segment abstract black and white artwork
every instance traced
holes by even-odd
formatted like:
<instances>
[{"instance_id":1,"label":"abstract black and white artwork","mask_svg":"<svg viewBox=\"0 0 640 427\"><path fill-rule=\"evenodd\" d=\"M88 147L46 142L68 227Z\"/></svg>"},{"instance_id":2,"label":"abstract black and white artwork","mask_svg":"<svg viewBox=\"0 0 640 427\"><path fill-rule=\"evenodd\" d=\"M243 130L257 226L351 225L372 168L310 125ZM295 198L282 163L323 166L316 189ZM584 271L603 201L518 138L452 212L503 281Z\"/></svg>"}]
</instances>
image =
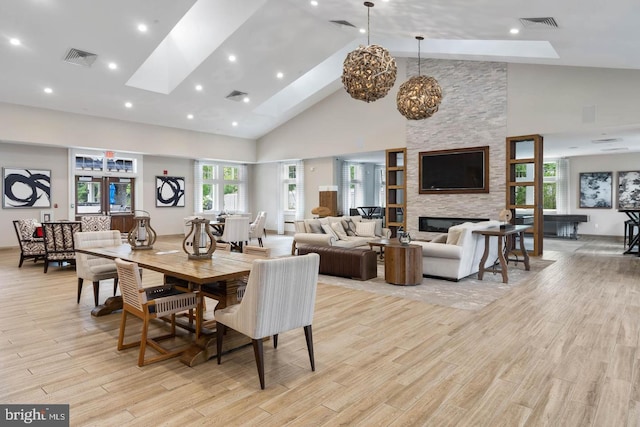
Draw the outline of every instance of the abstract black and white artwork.
<instances>
[{"instance_id":1,"label":"abstract black and white artwork","mask_svg":"<svg viewBox=\"0 0 640 427\"><path fill-rule=\"evenodd\" d=\"M640 171L625 171L623 172L618 172L618 209L640 209Z\"/></svg>"},{"instance_id":2,"label":"abstract black and white artwork","mask_svg":"<svg viewBox=\"0 0 640 427\"><path fill-rule=\"evenodd\" d=\"M579 208L612 208L612 182L613 176L612 172L587 172L585 173L580 173L580 191Z\"/></svg>"},{"instance_id":3,"label":"abstract black and white artwork","mask_svg":"<svg viewBox=\"0 0 640 427\"><path fill-rule=\"evenodd\" d=\"M184 177L156 176L156 207L185 207L185 181Z\"/></svg>"},{"instance_id":4,"label":"abstract black and white artwork","mask_svg":"<svg viewBox=\"0 0 640 427\"><path fill-rule=\"evenodd\" d=\"M11 168L3 168L3 208L47 208L51 207L51 170Z\"/></svg>"}]
</instances>

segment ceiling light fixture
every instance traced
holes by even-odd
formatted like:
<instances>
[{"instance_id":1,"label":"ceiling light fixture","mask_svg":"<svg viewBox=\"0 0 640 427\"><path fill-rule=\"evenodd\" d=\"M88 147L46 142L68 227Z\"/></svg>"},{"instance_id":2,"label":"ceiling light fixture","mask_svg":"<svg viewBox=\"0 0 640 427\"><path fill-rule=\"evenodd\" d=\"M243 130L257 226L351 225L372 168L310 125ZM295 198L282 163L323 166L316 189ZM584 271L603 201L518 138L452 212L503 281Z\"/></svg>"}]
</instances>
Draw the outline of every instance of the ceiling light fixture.
<instances>
[{"instance_id":1,"label":"ceiling light fixture","mask_svg":"<svg viewBox=\"0 0 640 427\"><path fill-rule=\"evenodd\" d=\"M11 45L17 46L21 44L21 41L19 39L15 38L11 38L9 41Z\"/></svg>"},{"instance_id":2,"label":"ceiling light fixture","mask_svg":"<svg viewBox=\"0 0 640 427\"><path fill-rule=\"evenodd\" d=\"M311 5L315 7L318 6L318 1L314 0L311 0L310 3Z\"/></svg>"},{"instance_id":3,"label":"ceiling light fixture","mask_svg":"<svg viewBox=\"0 0 640 427\"><path fill-rule=\"evenodd\" d=\"M141 23L141 24L138 25L137 28L140 32L147 32L148 28L147 25Z\"/></svg>"},{"instance_id":4,"label":"ceiling light fixture","mask_svg":"<svg viewBox=\"0 0 640 427\"><path fill-rule=\"evenodd\" d=\"M52 88L48 87L45 87L44 90L45 93L50 94L53 92Z\"/></svg>"},{"instance_id":5,"label":"ceiling light fixture","mask_svg":"<svg viewBox=\"0 0 640 427\"><path fill-rule=\"evenodd\" d=\"M284 76L285 75L281 72L278 72L276 75L276 76L278 79L282 79Z\"/></svg>"},{"instance_id":6,"label":"ceiling light fixture","mask_svg":"<svg viewBox=\"0 0 640 427\"><path fill-rule=\"evenodd\" d=\"M133 106L131 102L126 102L125 105L126 108L132 108L132 106Z\"/></svg>"},{"instance_id":7,"label":"ceiling light fixture","mask_svg":"<svg viewBox=\"0 0 640 427\"><path fill-rule=\"evenodd\" d=\"M118 68L117 64L112 62L108 64L108 68L112 70L114 70Z\"/></svg>"},{"instance_id":8,"label":"ceiling light fixture","mask_svg":"<svg viewBox=\"0 0 640 427\"><path fill-rule=\"evenodd\" d=\"M375 101L386 96L396 81L397 67L394 59L385 48L378 45L369 45L369 12L374 3L368 1L363 3L367 8L367 46L361 46L347 55L343 65L342 82L347 92L355 99L367 102Z\"/></svg>"},{"instance_id":9,"label":"ceiling light fixture","mask_svg":"<svg viewBox=\"0 0 640 427\"><path fill-rule=\"evenodd\" d=\"M196 92L197 91L201 91L203 90L203 86L199 84L198 83L195 87Z\"/></svg>"},{"instance_id":10,"label":"ceiling light fixture","mask_svg":"<svg viewBox=\"0 0 640 427\"><path fill-rule=\"evenodd\" d=\"M248 97L244 97L243 100L244 103L248 103L250 102L250 98Z\"/></svg>"},{"instance_id":11,"label":"ceiling light fixture","mask_svg":"<svg viewBox=\"0 0 640 427\"><path fill-rule=\"evenodd\" d=\"M235 62L236 60L236 56L234 55L229 55L228 60L231 62Z\"/></svg>"},{"instance_id":12,"label":"ceiling light fixture","mask_svg":"<svg viewBox=\"0 0 640 427\"><path fill-rule=\"evenodd\" d=\"M517 28L512 28L511 30L510 28L510 33L515 35L516 34L517 34L521 31Z\"/></svg>"},{"instance_id":13,"label":"ceiling light fixture","mask_svg":"<svg viewBox=\"0 0 640 427\"><path fill-rule=\"evenodd\" d=\"M364 34L368 31L366 29L362 28L358 30L360 31L359 32L363 34Z\"/></svg>"},{"instance_id":14,"label":"ceiling light fixture","mask_svg":"<svg viewBox=\"0 0 640 427\"><path fill-rule=\"evenodd\" d=\"M232 126L236 127L237 125L238 127L238 122L234 121L233 123L232 121Z\"/></svg>"},{"instance_id":15,"label":"ceiling light fixture","mask_svg":"<svg viewBox=\"0 0 640 427\"><path fill-rule=\"evenodd\" d=\"M425 38L421 36L417 36L418 44L418 76L412 77L400 86L397 96L397 108L400 113L408 119L413 120L422 120L430 117L437 111L442 100L442 90L439 84L435 78L421 75L420 42Z\"/></svg>"},{"instance_id":16,"label":"ceiling light fixture","mask_svg":"<svg viewBox=\"0 0 640 427\"><path fill-rule=\"evenodd\" d=\"M194 115L192 114L188 114L187 117L187 119L192 120L194 117Z\"/></svg>"}]
</instances>

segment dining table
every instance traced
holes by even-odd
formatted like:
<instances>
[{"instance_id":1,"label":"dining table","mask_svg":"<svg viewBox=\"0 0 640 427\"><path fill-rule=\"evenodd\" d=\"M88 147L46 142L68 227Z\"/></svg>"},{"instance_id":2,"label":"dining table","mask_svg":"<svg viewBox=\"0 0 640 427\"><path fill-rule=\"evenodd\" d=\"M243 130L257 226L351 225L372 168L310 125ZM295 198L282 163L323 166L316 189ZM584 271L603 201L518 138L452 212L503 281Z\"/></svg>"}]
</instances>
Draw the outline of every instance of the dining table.
<instances>
[{"instance_id":1,"label":"dining table","mask_svg":"<svg viewBox=\"0 0 640 427\"><path fill-rule=\"evenodd\" d=\"M155 242L152 249L134 250L127 244L110 247L76 249L77 252L112 259L119 258L126 261L137 263L140 268L154 271L164 274L164 283L179 286L188 290L198 291L207 285L207 296L211 296L218 301L216 308L222 308L238 303L237 290L239 281L249 275L253 261L261 256L225 251L215 251L211 259L189 259L186 253L175 244ZM182 356L181 361L190 366L204 362L215 355L215 330L204 328L196 331L196 339L193 346ZM101 316L109 314L116 310L122 309L121 295L107 298L104 304L95 307L92 311L92 315ZM204 299L200 292L196 312L196 325L203 325Z\"/></svg>"}]
</instances>

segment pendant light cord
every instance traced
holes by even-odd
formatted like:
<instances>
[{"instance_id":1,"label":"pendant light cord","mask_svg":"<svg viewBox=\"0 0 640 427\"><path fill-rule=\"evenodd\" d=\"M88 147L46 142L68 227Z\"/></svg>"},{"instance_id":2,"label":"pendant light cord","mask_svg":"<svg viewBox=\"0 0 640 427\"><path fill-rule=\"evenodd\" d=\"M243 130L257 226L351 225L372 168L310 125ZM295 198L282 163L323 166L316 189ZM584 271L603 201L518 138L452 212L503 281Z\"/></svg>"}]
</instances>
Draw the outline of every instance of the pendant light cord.
<instances>
[{"instance_id":1,"label":"pendant light cord","mask_svg":"<svg viewBox=\"0 0 640 427\"><path fill-rule=\"evenodd\" d=\"M419 71L418 75L421 76L421 52L420 48L421 44L421 40L419 38L418 40L418 65Z\"/></svg>"},{"instance_id":2,"label":"pendant light cord","mask_svg":"<svg viewBox=\"0 0 640 427\"><path fill-rule=\"evenodd\" d=\"M367 7L367 45L370 45L370 7Z\"/></svg>"}]
</instances>

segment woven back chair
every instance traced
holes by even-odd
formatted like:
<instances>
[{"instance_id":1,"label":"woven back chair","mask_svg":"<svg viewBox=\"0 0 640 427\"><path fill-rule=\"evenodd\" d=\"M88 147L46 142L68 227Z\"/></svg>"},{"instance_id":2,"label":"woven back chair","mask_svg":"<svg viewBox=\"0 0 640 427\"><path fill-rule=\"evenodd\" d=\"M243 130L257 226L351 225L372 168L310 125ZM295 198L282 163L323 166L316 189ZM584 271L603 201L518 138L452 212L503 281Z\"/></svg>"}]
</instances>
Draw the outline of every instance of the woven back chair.
<instances>
[{"instance_id":1,"label":"woven back chair","mask_svg":"<svg viewBox=\"0 0 640 427\"><path fill-rule=\"evenodd\" d=\"M21 219L13 221L14 227L20 246L20 254L19 267L21 267L25 259L33 259L34 262L45 259L44 239L41 237L36 237L37 222L33 219Z\"/></svg>"},{"instance_id":2,"label":"woven back chair","mask_svg":"<svg viewBox=\"0 0 640 427\"><path fill-rule=\"evenodd\" d=\"M47 273L50 262L58 262L61 266L65 261L75 265L75 249L74 236L76 232L82 231L81 222L73 221L61 221L59 222L47 222L43 223L43 229L45 253L45 258L44 273Z\"/></svg>"},{"instance_id":3,"label":"woven back chair","mask_svg":"<svg viewBox=\"0 0 640 427\"><path fill-rule=\"evenodd\" d=\"M93 231L106 231L111 230L111 216L107 215L85 215L80 218L82 225L82 229L84 232Z\"/></svg>"},{"instance_id":4,"label":"woven back chair","mask_svg":"<svg viewBox=\"0 0 640 427\"><path fill-rule=\"evenodd\" d=\"M118 341L118 350L139 346L138 366L141 366L179 356L187 350L188 346L170 350L161 346L159 341L177 336L175 318L176 313L197 309L197 292L183 292L170 285L147 288L143 288L140 270L137 264L124 261L119 258L115 260L123 302L123 308ZM143 321L141 336L139 341L124 344L125 329L128 314L132 314ZM170 316L170 333L153 338L148 336L149 323L151 319L166 317ZM147 345L152 348L160 354L153 357L145 358ZM196 327L198 331L200 327L198 323Z\"/></svg>"},{"instance_id":5,"label":"woven back chair","mask_svg":"<svg viewBox=\"0 0 640 427\"><path fill-rule=\"evenodd\" d=\"M312 253L307 255L274 259L254 260L244 297L240 303L215 311L215 317L217 324L217 361L221 364L222 345L226 327L236 330L252 339L261 388L265 389L264 373L263 338L273 336L274 348L277 348L278 334L297 328L304 328L308 351L312 370L315 370L312 336L312 326L318 276L319 254Z\"/></svg>"}]
</instances>

